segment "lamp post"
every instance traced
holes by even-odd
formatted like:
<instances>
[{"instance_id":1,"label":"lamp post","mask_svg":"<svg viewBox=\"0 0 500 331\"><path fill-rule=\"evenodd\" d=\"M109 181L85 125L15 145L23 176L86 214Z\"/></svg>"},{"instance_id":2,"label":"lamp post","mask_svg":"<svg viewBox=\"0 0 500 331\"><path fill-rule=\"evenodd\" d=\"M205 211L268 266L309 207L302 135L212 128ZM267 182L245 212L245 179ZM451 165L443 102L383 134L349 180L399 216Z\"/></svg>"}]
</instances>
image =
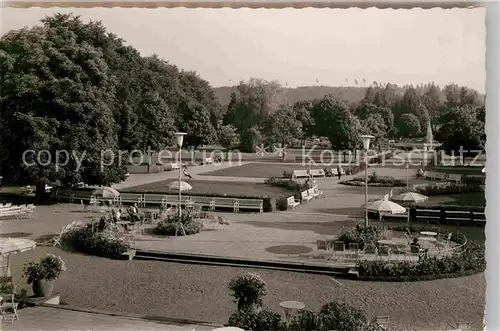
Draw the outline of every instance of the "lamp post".
<instances>
[{"instance_id":1,"label":"lamp post","mask_svg":"<svg viewBox=\"0 0 500 331\"><path fill-rule=\"evenodd\" d=\"M374 139L374 136L368 135L362 135L360 138L362 139L364 152L365 160L365 226L367 229L368 225L368 208L367 210L368 204L368 172L367 167L368 169L368 164L367 153L369 149L371 139Z\"/></svg>"},{"instance_id":2,"label":"lamp post","mask_svg":"<svg viewBox=\"0 0 500 331\"><path fill-rule=\"evenodd\" d=\"M180 222L181 214L181 188L182 160L181 153L182 151L183 139L186 134L187 133L180 132L176 132L175 135L177 140L177 144L179 148L179 161L178 182L179 185L178 190L178 210L179 220Z\"/></svg>"},{"instance_id":3,"label":"lamp post","mask_svg":"<svg viewBox=\"0 0 500 331\"><path fill-rule=\"evenodd\" d=\"M406 178L406 188L408 192L409 189L409 180L408 175L409 163L407 163L405 167L406 168L405 172Z\"/></svg>"}]
</instances>

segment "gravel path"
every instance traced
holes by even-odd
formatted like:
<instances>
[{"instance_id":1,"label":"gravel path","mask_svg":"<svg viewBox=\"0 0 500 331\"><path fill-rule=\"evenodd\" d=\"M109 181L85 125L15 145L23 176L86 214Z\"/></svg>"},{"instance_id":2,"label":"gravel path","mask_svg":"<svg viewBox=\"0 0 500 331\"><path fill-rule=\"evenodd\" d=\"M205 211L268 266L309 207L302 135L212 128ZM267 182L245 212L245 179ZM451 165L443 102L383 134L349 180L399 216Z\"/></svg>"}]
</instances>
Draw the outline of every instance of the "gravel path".
<instances>
[{"instance_id":1,"label":"gravel path","mask_svg":"<svg viewBox=\"0 0 500 331\"><path fill-rule=\"evenodd\" d=\"M100 309L162 317L181 318L218 323L224 323L235 306L228 294L227 285L231 278L250 269L180 264L148 261L119 261L67 253L53 248L40 248L32 252L25 252L13 258L12 274L19 275L22 264L31 258L37 259L49 251L62 256L69 268L56 283L56 290L62 294L61 299L71 306ZM331 300L342 300L366 310L370 316L389 316L395 329L444 329L445 323L472 322L475 329L479 329L483 318L485 283L484 274L455 279L410 283L361 282L333 279L327 276L264 270L256 270L268 284L269 293L264 303L273 310L280 311L278 303L285 300L301 300L312 310L317 310L325 303ZM23 282L18 278L17 285Z\"/></svg>"}]
</instances>

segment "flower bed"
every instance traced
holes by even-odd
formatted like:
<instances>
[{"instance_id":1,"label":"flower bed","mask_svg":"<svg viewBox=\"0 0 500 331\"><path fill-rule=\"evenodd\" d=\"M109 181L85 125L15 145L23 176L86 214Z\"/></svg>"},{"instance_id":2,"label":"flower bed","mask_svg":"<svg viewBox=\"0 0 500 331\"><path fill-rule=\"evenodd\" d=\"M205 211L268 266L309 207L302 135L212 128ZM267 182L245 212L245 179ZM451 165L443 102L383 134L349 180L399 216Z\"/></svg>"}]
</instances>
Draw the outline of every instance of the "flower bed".
<instances>
[{"instance_id":1,"label":"flower bed","mask_svg":"<svg viewBox=\"0 0 500 331\"><path fill-rule=\"evenodd\" d=\"M372 261L360 261L358 264L359 280L366 280L391 281L414 281L461 277L478 273L484 271L486 266L484 245L468 242L464 236L460 234L454 234L451 240L463 245L459 251L454 251L453 255L440 258L434 257L420 259L418 262L402 261L404 262Z\"/></svg>"},{"instance_id":2,"label":"flower bed","mask_svg":"<svg viewBox=\"0 0 500 331\"><path fill-rule=\"evenodd\" d=\"M198 233L202 230L202 224L196 221L191 214L182 214L180 219L178 215L170 215L165 219L159 222L158 223L153 232L158 235L176 235L176 229L177 231L177 235L183 235L182 228L178 225L182 223L183 230L184 228L185 235L190 235Z\"/></svg>"},{"instance_id":3,"label":"flower bed","mask_svg":"<svg viewBox=\"0 0 500 331\"><path fill-rule=\"evenodd\" d=\"M96 227L92 224L89 224L82 227L71 229L62 236L62 246L65 248L69 248L81 253L105 257L111 258L115 258L128 251L130 245L121 239L116 237L111 233L106 231L97 231Z\"/></svg>"},{"instance_id":4,"label":"flower bed","mask_svg":"<svg viewBox=\"0 0 500 331\"><path fill-rule=\"evenodd\" d=\"M383 187L402 187L407 185L403 180L396 179L392 177L388 176L378 176L374 171L368 178L368 186ZM340 184L352 186L365 186L365 179L360 177L355 178L345 181L341 181Z\"/></svg>"}]
</instances>

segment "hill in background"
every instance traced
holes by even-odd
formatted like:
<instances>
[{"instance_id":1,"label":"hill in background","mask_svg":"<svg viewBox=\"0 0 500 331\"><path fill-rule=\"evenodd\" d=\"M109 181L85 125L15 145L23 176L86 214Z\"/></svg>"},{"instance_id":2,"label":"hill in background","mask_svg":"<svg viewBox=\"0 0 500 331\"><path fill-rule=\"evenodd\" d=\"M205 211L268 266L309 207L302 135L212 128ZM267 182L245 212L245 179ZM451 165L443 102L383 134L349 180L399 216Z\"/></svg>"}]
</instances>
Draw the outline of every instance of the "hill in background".
<instances>
[{"instance_id":1,"label":"hill in background","mask_svg":"<svg viewBox=\"0 0 500 331\"><path fill-rule=\"evenodd\" d=\"M328 94L332 94L337 98L351 103L352 102L356 103L360 101L364 98L367 87L359 87L349 86L343 87L321 86L302 86L304 87L290 88L282 88L285 90L289 100L292 103L305 100L321 99ZM218 87L214 88L215 93L219 99L220 103L225 106L229 103L231 93L236 90L236 86L225 86L223 87ZM406 87L395 87L397 93L402 95L406 89ZM416 87L417 91L422 90L422 87ZM444 101L444 94L442 93L442 98Z\"/></svg>"}]
</instances>

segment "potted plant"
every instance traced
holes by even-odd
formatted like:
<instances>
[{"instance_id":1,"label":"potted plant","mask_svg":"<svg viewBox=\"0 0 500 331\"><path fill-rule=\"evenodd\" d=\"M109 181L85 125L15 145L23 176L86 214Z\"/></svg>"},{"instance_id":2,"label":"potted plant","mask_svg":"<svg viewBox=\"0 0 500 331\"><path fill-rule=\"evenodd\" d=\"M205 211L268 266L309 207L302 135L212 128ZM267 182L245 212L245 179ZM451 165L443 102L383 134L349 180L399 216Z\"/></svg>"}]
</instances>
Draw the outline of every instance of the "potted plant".
<instances>
[{"instance_id":1,"label":"potted plant","mask_svg":"<svg viewBox=\"0 0 500 331\"><path fill-rule=\"evenodd\" d=\"M61 257L52 254L48 254L37 263L31 262L24 265L24 275L27 279L27 284L32 284L35 297L47 297L52 294L54 286L54 281L60 276L61 272L66 270L66 266Z\"/></svg>"}]
</instances>

